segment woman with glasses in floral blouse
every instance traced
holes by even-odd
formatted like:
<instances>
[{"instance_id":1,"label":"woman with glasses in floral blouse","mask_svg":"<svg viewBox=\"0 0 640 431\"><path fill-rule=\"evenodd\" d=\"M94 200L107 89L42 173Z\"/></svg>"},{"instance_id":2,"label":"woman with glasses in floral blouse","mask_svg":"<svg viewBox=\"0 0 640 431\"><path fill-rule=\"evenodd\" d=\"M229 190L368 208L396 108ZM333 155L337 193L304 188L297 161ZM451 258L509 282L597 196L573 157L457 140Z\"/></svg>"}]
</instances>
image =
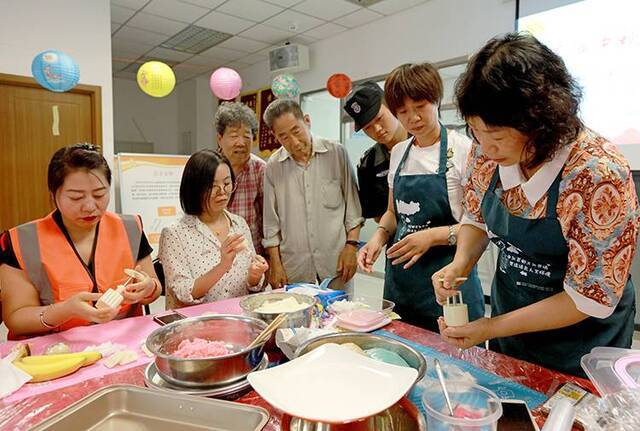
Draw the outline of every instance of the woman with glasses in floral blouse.
<instances>
[{"instance_id":1,"label":"woman with glasses in floral blouse","mask_svg":"<svg viewBox=\"0 0 640 431\"><path fill-rule=\"evenodd\" d=\"M180 200L185 216L174 224L163 229L160 240L159 257L164 269L167 294L167 309L230 298L261 290L268 264L260 255L256 255L249 227L243 218L229 212L227 206L236 185L229 161L223 155L211 150L203 150L192 154L185 167L180 185Z\"/></svg>"}]
</instances>

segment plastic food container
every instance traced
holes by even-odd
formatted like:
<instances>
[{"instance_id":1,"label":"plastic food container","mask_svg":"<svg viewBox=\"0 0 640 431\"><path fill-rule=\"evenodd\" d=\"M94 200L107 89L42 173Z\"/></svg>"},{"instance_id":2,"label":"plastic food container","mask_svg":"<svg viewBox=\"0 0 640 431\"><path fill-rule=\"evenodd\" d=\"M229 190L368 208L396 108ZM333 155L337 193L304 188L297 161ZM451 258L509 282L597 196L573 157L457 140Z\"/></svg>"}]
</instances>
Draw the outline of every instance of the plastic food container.
<instances>
[{"instance_id":1,"label":"plastic food container","mask_svg":"<svg viewBox=\"0 0 640 431\"><path fill-rule=\"evenodd\" d=\"M330 299L328 309L335 314L341 314L340 307L333 304L343 301L353 303L360 303L366 306L366 308L375 311L382 311L383 313L388 314L392 312L395 305L395 303L386 299L354 294L344 294Z\"/></svg>"},{"instance_id":2,"label":"plastic food container","mask_svg":"<svg viewBox=\"0 0 640 431\"><path fill-rule=\"evenodd\" d=\"M428 431L495 431L497 427L497 421L502 415L502 406L498 397L491 391L481 386L464 382L447 381L447 388L456 417L452 417L449 412L442 389L437 381L433 381L424 388L422 400L426 413Z\"/></svg>"},{"instance_id":3,"label":"plastic food container","mask_svg":"<svg viewBox=\"0 0 640 431\"><path fill-rule=\"evenodd\" d=\"M381 327L391 322L390 319L383 312L366 309L358 309L343 313L337 315L337 324L341 327L358 332L367 332Z\"/></svg>"},{"instance_id":4,"label":"plastic food container","mask_svg":"<svg viewBox=\"0 0 640 431\"><path fill-rule=\"evenodd\" d=\"M638 383L640 379L640 350L635 350L611 347L594 347L590 353L583 356L581 360L582 367L601 395L613 394L626 389L639 389Z\"/></svg>"}]
</instances>

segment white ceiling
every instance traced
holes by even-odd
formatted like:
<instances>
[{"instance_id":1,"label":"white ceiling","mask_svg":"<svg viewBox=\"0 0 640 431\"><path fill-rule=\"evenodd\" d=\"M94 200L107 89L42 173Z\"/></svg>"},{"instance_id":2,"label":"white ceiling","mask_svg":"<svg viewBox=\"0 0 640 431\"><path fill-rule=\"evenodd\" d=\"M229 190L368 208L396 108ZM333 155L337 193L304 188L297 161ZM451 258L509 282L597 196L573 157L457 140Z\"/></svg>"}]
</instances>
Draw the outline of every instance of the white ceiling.
<instances>
[{"instance_id":1,"label":"white ceiling","mask_svg":"<svg viewBox=\"0 0 640 431\"><path fill-rule=\"evenodd\" d=\"M135 79L134 64L141 64L143 58L152 57L177 63L173 68L178 82L211 72L217 67L225 66L241 69L267 59L270 50L287 42L309 45L348 30L399 12L423 3L428 0L383 0L369 7L362 7L344 0L111 0L111 18L113 75L120 78ZM197 55L188 54L158 46L191 24L231 34L231 38Z\"/></svg>"}]
</instances>

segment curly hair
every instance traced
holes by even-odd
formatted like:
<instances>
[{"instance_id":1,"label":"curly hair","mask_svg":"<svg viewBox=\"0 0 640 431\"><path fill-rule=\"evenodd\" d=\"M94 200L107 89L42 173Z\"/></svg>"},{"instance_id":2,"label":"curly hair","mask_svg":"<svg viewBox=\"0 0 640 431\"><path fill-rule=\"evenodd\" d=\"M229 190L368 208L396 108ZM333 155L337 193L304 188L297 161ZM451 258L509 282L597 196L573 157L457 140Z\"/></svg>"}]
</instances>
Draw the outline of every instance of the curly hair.
<instances>
[{"instance_id":1,"label":"curly hair","mask_svg":"<svg viewBox=\"0 0 640 431\"><path fill-rule=\"evenodd\" d=\"M458 108L463 118L477 116L487 125L495 127L509 127L517 130L529 138L525 148L525 154L531 154L524 164L528 168L532 168L552 158L559 149L575 140L582 129L583 124L578 115L582 92L576 81L569 73L562 59L530 34L522 33L511 33L489 40L485 46L471 58L466 70L456 82L455 93Z\"/></svg>"},{"instance_id":2,"label":"curly hair","mask_svg":"<svg viewBox=\"0 0 640 431\"><path fill-rule=\"evenodd\" d=\"M254 112L245 104L238 102L223 102L218 108L214 120L217 133L223 135L227 127L244 125L250 129L253 136L256 136L258 129L258 123Z\"/></svg>"},{"instance_id":3,"label":"curly hair","mask_svg":"<svg viewBox=\"0 0 640 431\"><path fill-rule=\"evenodd\" d=\"M414 64L407 63L393 69L386 79L384 89L385 94L384 98L387 106L393 115L396 116L397 110L404 105L405 99L409 98L415 101L426 100L431 103L439 106L443 96L443 83L438 71L435 67L428 63Z\"/></svg>"}]
</instances>

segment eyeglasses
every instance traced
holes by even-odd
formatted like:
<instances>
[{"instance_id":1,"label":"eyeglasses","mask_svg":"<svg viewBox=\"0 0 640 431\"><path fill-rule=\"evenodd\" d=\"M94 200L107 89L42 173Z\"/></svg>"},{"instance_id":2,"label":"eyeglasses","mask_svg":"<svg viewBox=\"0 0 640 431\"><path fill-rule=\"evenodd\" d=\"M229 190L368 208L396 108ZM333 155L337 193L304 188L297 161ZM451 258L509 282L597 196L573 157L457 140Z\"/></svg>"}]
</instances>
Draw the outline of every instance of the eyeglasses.
<instances>
[{"instance_id":1,"label":"eyeglasses","mask_svg":"<svg viewBox=\"0 0 640 431\"><path fill-rule=\"evenodd\" d=\"M229 194L233 193L236 189L236 183L227 183L221 186L216 184L215 183L212 187L212 193L214 196L223 194L224 193Z\"/></svg>"}]
</instances>

